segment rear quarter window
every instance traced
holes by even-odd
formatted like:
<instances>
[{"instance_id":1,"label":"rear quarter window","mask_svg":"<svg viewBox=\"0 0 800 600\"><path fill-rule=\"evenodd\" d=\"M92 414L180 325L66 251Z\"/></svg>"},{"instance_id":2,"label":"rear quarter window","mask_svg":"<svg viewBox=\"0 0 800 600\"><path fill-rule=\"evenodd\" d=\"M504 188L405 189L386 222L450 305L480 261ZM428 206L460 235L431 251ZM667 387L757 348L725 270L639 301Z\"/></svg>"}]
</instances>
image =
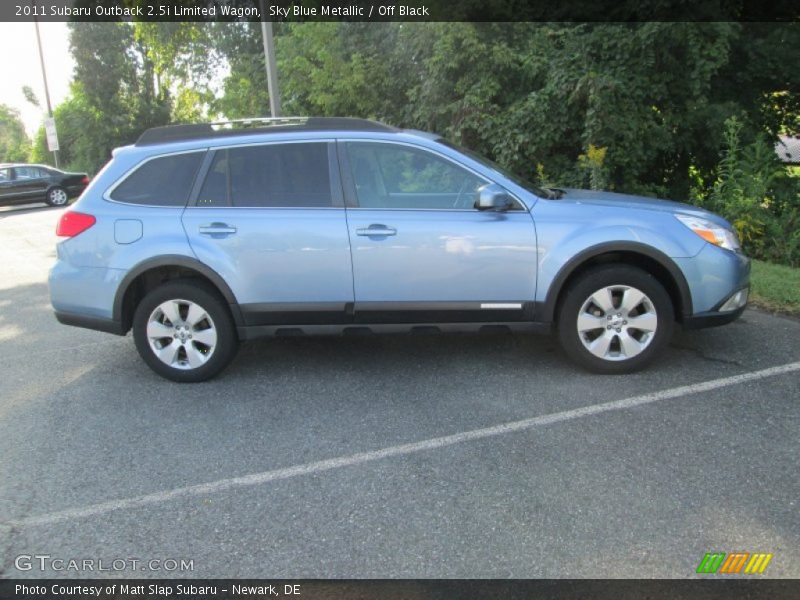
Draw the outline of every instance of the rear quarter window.
<instances>
[{"instance_id":1,"label":"rear quarter window","mask_svg":"<svg viewBox=\"0 0 800 600\"><path fill-rule=\"evenodd\" d=\"M205 151L197 152L169 155L155 158L147 161L137 167L118 184L109 194L109 198L118 202L154 206L185 206Z\"/></svg>"}]
</instances>

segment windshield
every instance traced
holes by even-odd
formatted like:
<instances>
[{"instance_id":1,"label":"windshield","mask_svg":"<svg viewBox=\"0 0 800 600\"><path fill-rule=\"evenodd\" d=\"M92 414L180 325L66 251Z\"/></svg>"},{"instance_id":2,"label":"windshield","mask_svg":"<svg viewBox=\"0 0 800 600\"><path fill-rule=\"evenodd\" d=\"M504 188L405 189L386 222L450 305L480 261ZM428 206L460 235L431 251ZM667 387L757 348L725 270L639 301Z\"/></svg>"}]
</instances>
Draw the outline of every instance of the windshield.
<instances>
[{"instance_id":1,"label":"windshield","mask_svg":"<svg viewBox=\"0 0 800 600\"><path fill-rule=\"evenodd\" d=\"M519 176L509 171L493 161L475 152L457 145L440 137L437 141L446 146L468 156L474 160L491 169L506 178L512 181L519 186L540 197L546 198L551 197L549 193L526 179Z\"/></svg>"}]
</instances>

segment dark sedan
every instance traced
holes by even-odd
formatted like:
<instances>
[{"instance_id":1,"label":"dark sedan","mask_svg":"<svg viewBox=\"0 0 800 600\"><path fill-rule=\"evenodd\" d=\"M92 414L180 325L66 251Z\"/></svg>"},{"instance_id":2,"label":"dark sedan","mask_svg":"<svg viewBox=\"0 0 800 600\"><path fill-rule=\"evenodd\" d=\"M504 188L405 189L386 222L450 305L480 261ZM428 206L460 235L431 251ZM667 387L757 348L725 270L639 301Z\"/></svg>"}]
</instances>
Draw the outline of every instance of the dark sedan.
<instances>
[{"instance_id":1,"label":"dark sedan","mask_svg":"<svg viewBox=\"0 0 800 600\"><path fill-rule=\"evenodd\" d=\"M62 206L66 205L70 197L79 196L89 183L88 174L64 172L49 166L24 164L0 164L0 205L21 204L40 202L45 202L52 206Z\"/></svg>"}]
</instances>

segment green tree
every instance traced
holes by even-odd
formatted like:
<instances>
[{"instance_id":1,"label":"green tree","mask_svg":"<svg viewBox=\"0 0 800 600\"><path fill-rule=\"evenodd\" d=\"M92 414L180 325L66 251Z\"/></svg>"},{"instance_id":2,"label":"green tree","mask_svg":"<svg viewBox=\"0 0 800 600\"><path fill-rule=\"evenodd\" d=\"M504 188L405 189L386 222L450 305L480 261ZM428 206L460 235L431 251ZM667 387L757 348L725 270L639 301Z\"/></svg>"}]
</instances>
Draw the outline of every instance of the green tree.
<instances>
[{"instance_id":1,"label":"green tree","mask_svg":"<svg viewBox=\"0 0 800 600\"><path fill-rule=\"evenodd\" d=\"M737 114L744 139L800 129L800 23L670 22L630 23L332 23L279 23L275 28L277 59L284 114L357 116L380 119L398 126L434 131L480 152L533 180L545 173L553 184L595 187L689 200L692 186L710 190L717 178L726 119ZM70 114L90 114L92 145L88 141L74 160L95 161L113 146L132 142L145 127L166 123L268 115L269 105L259 24L239 23L80 23L71 25L77 82Z\"/></svg>"},{"instance_id":2,"label":"green tree","mask_svg":"<svg viewBox=\"0 0 800 600\"><path fill-rule=\"evenodd\" d=\"M58 129L64 164L69 167L96 172L109 157L114 147L132 143L147 128L169 123L171 101L168 89L159 85L154 66L145 41L136 38L133 25L126 23L98 23L78 22L70 24L70 45L75 63L74 82L68 99L54 110Z\"/></svg>"},{"instance_id":3,"label":"green tree","mask_svg":"<svg viewBox=\"0 0 800 600\"><path fill-rule=\"evenodd\" d=\"M714 180L725 120L737 113L749 134L759 131L775 132L797 126L800 73L800 25L796 23L766 24L653 22L625 24L594 23L290 23L276 29L276 47L284 113L307 115L349 115L383 119L395 125L435 131L486 154L525 176L536 178L538 165L559 184L580 186L603 185L611 189L688 199L693 180L709 187ZM256 24L213 24L208 40L230 69L213 107L227 117L265 115L268 107L260 33ZM586 168L591 148L604 149L603 161Z\"/></svg>"},{"instance_id":4,"label":"green tree","mask_svg":"<svg viewBox=\"0 0 800 600\"><path fill-rule=\"evenodd\" d=\"M25 84L22 88L23 94L27 102L36 107L41 109L41 106L37 96L31 87Z\"/></svg>"},{"instance_id":5,"label":"green tree","mask_svg":"<svg viewBox=\"0 0 800 600\"><path fill-rule=\"evenodd\" d=\"M258 116L267 116L269 112L269 102L262 44L259 25L250 23L216 23L211 26L215 49L223 56L227 64L229 73L224 79L220 96L213 103L213 111L231 119Z\"/></svg>"},{"instance_id":6,"label":"green tree","mask_svg":"<svg viewBox=\"0 0 800 600\"><path fill-rule=\"evenodd\" d=\"M392 115L392 98L396 98L390 75L391 46L387 39L395 34L396 29L385 24L341 23L293 23L286 26L276 43L278 69L281 76L281 88L282 102L288 114L328 116L357 116L365 118L385 118Z\"/></svg>"},{"instance_id":7,"label":"green tree","mask_svg":"<svg viewBox=\"0 0 800 600\"><path fill-rule=\"evenodd\" d=\"M27 160L30 149L30 141L26 133L18 111L0 103L0 162L23 162Z\"/></svg>"},{"instance_id":8,"label":"green tree","mask_svg":"<svg viewBox=\"0 0 800 600\"><path fill-rule=\"evenodd\" d=\"M134 37L146 49L146 57L150 60L158 88L169 91L172 101L170 121L177 123L195 122L207 120L210 115L214 98L212 86L216 74L222 67L222 60L210 38L212 27L208 24L189 22L178 23L168 22L138 22L134 24Z\"/></svg>"},{"instance_id":9,"label":"green tree","mask_svg":"<svg viewBox=\"0 0 800 600\"><path fill-rule=\"evenodd\" d=\"M66 169L94 173L108 160L110 154L109 139L102 134L106 131L105 114L91 106L80 83L73 82L69 95L66 100L57 106L54 111L54 117L57 125L60 148L59 152L60 166ZM53 156L48 150L44 129L42 126L35 136L31 157L34 162L52 164Z\"/></svg>"}]
</instances>

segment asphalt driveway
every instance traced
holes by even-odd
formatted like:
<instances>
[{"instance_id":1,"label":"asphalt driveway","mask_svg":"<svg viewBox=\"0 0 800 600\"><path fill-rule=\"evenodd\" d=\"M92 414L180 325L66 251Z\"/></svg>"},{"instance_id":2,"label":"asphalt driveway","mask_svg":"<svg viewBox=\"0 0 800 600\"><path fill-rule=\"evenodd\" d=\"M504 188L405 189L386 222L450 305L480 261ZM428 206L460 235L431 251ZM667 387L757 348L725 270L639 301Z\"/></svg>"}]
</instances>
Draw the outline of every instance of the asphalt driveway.
<instances>
[{"instance_id":1,"label":"asphalt driveway","mask_svg":"<svg viewBox=\"0 0 800 600\"><path fill-rule=\"evenodd\" d=\"M246 345L224 375L205 384L179 385L158 378L139 359L131 339L62 326L52 317L45 278L54 256L54 231L59 209L0 209L0 577L41 577L55 572L17 569L18 555L43 555L66 559L192 560L192 571L132 570L94 572L59 571L64 576L324 577L690 577L706 552L772 552L766 576L800 578L800 322L749 310L738 322L723 328L677 334L662 362L634 376L601 377L582 372L561 358L550 338L517 336L385 337L263 340Z\"/></svg>"}]
</instances>

